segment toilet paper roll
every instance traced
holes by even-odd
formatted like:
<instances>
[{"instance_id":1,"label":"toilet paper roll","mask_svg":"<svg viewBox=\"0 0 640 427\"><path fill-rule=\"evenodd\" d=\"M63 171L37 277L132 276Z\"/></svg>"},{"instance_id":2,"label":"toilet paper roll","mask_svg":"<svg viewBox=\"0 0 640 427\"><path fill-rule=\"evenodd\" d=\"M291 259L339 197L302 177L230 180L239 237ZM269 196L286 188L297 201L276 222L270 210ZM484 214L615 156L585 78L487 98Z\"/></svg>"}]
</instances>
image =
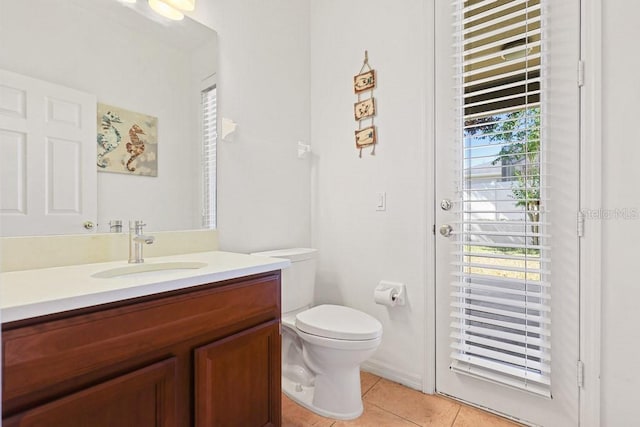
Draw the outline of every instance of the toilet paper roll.
<instances>
[{"instance_id":1,"label":"toilet paper roll","mask_svg":"<svg viewBox=\"0 0 640 427\"><path fill-rule=\"evenodd\" d=\"M396 302L393 297L396 292L396 290L392 288L376 288L374 291L374 299L375 303L392 307L396 305Z\"/></svg>"}]
</instances>

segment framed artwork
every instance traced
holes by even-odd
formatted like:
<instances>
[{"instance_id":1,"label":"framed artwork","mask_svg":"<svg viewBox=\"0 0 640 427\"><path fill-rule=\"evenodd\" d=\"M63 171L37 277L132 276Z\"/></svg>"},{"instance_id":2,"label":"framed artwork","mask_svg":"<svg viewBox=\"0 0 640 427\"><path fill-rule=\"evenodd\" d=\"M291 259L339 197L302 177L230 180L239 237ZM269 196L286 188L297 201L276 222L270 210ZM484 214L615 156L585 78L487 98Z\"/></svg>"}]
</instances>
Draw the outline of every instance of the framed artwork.
<instances>
[{"instance_id":1,"label":"framed artwork","mask_svg":"<svg viewBox=\"0 0 640 427\"><path fill-rule=\"evenodd\" d=\"M376 131L375 126L371 126L360 130L356 130L355 132L356 148L362 148L376 143Z\"/></svg>"},{"instance_id":2,"label":"framed artwork","mask_svg":"<svg viewBox=\"0 0 640 427\"><path fill-rule=\"evenodd\" d=\"M375 98L369 98L363 101L357 102L354 105L354 113L356 121L362 120L375 115Z\"/></svg>"},{"instance_id":3,"label":"framed artwork","mask_svg":"<svg viewBox=\"0 0 640 427\"><path fill-rule=\"evenodd\" d=\"M97 110L97 171L156 177L158 173L157 158L157 135L158 119L155 117L114 106L98 103Z\"/></svg>"},{"instance_id":4,"label":"framed artwork","mask_svg":"<svg viewBox=\"0 0 640 427\"><path fill-rule=\"evenodd\" d=\"M373 90L376 85L376 71L370 67L368 60L368 51L365 52L363 64L358 74L354 76L354 91L357 96L357 100L354 104L354 113L355 121L358 122L358 128L355 132L355 137L356 147L359 151L359 156L361 159L363 147L371 147L371 155L375 155L377 140L376 129L374 123L374 118L376 114L376 101L373 95ZM366 99L361 98L368 95ZM367 119L371 121L366 122Z\"/></svg>"},{"instance_id":5,"label":"framed artwork","mask_svg":"<svg viewBox=\"0 0 640 427\"><path fill-rule=\"evenodd\" d=\"M374 88L376 84L375 70L370 70L363 73L354 76L354 92L357 94Z\"/></svg>"}]
</instances>

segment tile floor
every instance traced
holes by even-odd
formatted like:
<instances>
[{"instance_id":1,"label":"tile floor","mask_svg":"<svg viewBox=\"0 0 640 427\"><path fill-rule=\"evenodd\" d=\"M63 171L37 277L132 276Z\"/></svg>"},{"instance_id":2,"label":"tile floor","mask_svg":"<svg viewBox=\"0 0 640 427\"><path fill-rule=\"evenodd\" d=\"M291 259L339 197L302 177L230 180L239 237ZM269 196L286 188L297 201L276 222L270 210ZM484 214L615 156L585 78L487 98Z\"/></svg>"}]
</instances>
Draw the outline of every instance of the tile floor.
<instances>
[{"instance_id":1,"label":"tile floor","mask_svg":"<svg viewBox=\"0 0 640 427\"><path fill-rule=\"evenodd\" d=\"M283 394L282 412L283 416L282 427L339 427L343 426L366 427L414 427L419 426L442 427L515 427L520 425L494 415L465 405L441 396L427 395L379 377L370 373L362 372L361 379L364 408L364 414L356 420L348 421L338 421L320 416L298 405Z\"/></svg>"}]
</instances>

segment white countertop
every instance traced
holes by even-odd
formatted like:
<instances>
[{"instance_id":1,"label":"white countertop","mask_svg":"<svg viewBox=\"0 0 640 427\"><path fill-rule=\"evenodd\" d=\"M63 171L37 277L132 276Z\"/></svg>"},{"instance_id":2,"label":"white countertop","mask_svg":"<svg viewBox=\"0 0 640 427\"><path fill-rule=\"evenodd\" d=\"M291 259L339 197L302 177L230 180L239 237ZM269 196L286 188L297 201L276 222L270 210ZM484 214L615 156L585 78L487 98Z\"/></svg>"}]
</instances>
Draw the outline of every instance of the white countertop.
<instances>
[{"instance_id":1,"label":"white countertop","mask_svg":"<svg viewBox=\"0 0 640 427\"><path fill-rule=\"evenodd\" d=\"M197 269L163 271L140 275L122 276L110 278L94 278L93 274L106 270L129 265L126 260L120 261L0 273L0 318L2 322L8 322L80 308L184 288L282 269L290 266L290 260L217 251L149 258L145 258L145 264L168 262L204 262L207 266Z\"/></svg>"}]
</instances>

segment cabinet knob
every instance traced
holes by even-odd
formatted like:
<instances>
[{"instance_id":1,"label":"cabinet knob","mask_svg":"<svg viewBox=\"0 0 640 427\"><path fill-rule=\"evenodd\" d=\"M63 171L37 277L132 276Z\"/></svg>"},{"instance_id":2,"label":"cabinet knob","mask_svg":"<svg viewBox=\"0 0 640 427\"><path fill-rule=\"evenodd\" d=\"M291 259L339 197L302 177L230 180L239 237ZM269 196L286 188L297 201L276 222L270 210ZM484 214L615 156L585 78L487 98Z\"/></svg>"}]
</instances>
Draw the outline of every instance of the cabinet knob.
<instances>
[{"instance_id":1,"label":"cabinet knob","mask_svg":"<svg viewBox=\"0 0 640 427\"><path fill-rule=\"evenodd\" d=\"M85 221L83 225L86 230L92 230L94 227L94 223L91 221Z\"/></svg>"}]
</instances>

